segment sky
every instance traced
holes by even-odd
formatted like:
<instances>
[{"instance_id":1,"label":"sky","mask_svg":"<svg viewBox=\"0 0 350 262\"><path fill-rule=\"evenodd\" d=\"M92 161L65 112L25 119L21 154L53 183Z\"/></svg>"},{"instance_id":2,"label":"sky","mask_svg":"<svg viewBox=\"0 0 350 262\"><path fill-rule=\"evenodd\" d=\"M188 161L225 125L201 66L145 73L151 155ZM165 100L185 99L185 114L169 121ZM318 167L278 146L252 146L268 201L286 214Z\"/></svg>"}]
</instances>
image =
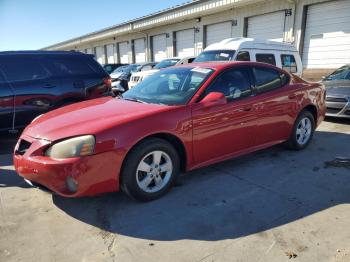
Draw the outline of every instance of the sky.
<instances>
[{"instance_id":1,"label":"sky","mask_svg":"<svg viewBox=\"0 0 350 262\"><path fill-rule=\"evenodd\" d=\"M189 1L190 0L0 0L0 51L11 50L35 50L88 33L108 27L158 11L170 7Z\"/></svg>"}]
</instances>

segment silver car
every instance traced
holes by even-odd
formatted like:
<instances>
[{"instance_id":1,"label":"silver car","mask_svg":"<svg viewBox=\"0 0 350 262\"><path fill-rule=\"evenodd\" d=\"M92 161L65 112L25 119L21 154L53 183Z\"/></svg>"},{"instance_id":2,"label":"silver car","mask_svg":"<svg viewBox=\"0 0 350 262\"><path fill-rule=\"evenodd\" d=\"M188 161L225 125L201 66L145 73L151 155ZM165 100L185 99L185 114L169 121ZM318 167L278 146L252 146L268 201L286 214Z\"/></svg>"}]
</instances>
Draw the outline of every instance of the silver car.
<instances>
[{"instance_id":1,"label":"silver car","mask_svg":"<svg viewBox=\"0 0 350 262\"><path fill-rule=\"evenodd\" d=\"M350 65L346 65L341 67L328 76L323 78L322 82L326 87L327 92L326 99L327 110L326 115L328 116L335 117L350 118Z\"/></svg>"}]
</instances>

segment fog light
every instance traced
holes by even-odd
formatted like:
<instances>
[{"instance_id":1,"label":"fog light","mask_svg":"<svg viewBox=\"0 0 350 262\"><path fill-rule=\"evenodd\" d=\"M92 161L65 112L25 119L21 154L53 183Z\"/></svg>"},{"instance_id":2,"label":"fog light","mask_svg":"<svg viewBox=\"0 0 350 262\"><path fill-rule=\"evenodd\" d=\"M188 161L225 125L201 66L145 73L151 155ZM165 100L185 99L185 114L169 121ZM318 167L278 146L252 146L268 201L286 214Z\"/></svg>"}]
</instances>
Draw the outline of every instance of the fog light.
<instances>
[{"instance_id":1,"label":"fog light","mask_svg":"<svg viewBox=\"0 0 350 262\"><path fill-rule=\"evenodd\" d=\"M78 182L74 180L71 176L68 176L66 179L66 183L68 188L71 193L73 193L77 192L78 186Z\"/></svg>"}]
</instances>

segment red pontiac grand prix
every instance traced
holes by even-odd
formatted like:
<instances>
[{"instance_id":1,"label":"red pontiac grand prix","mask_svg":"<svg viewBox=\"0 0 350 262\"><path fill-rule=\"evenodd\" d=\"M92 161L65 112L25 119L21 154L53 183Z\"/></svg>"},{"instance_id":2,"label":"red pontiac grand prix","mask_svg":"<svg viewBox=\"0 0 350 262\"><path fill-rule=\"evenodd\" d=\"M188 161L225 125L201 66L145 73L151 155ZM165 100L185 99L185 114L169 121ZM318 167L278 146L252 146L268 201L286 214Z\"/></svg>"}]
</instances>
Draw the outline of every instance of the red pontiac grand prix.
<instances>
[{"instance_id":1,"label":"red pontiac grand prix","mask_svg":"<svg viewBox=\"0 0 350 262\"><path fill-rule=\"evenodd\" d=\"M320 83L309 83L276 67L267 64L246 62L232 62L228 63L197 63L165 69L151 76L118 98L107 97L66 106L38 117L25 129L15 148L14 155L15 170L28 182L42 185L59 194L67 197L90 196L102 193L122 190L135 199L145 201L156 199L166 193L173 185L180 171L187 171L269 147L276 144L283 143L296 150L304 149L309 143L317 126L321 123L325 115L325 88Z\"/></svg>"}]
</instances>

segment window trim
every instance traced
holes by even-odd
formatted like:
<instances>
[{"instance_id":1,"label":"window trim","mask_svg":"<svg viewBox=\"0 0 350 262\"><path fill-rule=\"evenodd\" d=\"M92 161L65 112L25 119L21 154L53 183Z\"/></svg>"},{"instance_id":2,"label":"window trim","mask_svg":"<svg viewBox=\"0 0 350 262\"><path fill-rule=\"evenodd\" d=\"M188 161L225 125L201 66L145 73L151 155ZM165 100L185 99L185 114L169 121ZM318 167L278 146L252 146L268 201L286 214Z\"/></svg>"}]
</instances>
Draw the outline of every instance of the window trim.
<instances>
[{"instance_id":1,"label":"window trim","mask_svg":"<svg viewBox=\"0 0 350 262\"><path fill-rule=\"evenodd\" d=\"M248 72L249 77L251 94L248 96L236 98L230 98L225 96L229 104L230 102L242 100L246 98L248 98L252 96L255 96L254 86L255 84L255 79L253 79L254 76L252 71L252 67L247 65L242 65L242 66L227 68L224 71L220 72L202 92L198 98L196 102L197 103L201 101L207 94L206 95L206 90L212 86L218 78L228 71L236 69L246 69Z\"/></svg>"}]
</instances>

